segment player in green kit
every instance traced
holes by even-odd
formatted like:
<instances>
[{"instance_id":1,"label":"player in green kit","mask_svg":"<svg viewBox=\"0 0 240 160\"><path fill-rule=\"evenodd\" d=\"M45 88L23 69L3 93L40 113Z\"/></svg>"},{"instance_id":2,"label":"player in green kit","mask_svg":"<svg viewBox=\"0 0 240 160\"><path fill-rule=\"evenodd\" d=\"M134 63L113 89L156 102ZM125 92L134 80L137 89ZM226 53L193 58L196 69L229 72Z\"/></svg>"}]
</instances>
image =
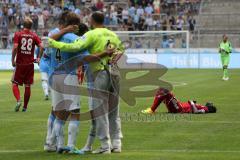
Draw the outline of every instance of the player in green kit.
<instances>
[{"instance_id":1,"label":"player in green kit","mask_svg":"<svg viewBox=\"0 0 240 160\"><path fill-rule=\"evenodd\" d=\"M223 78L221 78L225 81L229 80L228 69L228 67L230 59L230 54L232 51L232 46L230 42L229 43L228 38L224 33L223 38L223 39L219 46L219 52L221 55L221 60L223 68Z\"/></svg>"},{"instance_id":2,"label":"player in green kit","mask_svg":"<svg viewBox=\"0 0 240 160\"><path fill-rule=\"evenodd\" d=\"M124 50L122 43L116 34L103 26L104 20L104 15L100 12L96 12L91 15L90 23L93 30L89 31L72 43L66 43L58 42L52 39L49 39L49 46L51 47L60 49L62 51L75 52L77 51L88 50L91 55L93 55L98 52L104 52L109 45L116 47L116 53L123 54ZM106 105L101 105L99 108L99 105L103 103L102 99L107 99L108 103L111 104L111 100L108 96L101 94L103 95L98 95L101 99L97 98L92 98L92 109L100 108L101 112L105 114L94 119L94 123L92 124L96 130L96 136L100 139L101 147L92 153L99 154L108 154L112 152L121 152L121 140L122 136L121 129L121 123L119 115L118 99L114 101L115 109L108 113L108 108L105 108ZM113 82L108 71L109 63L112 59L112 57L107 57L101 58L101 61L90 63L91 72L94 77L92 83L94 88L98 90L110 92L118 97L119 89L119 82L115 81Z\"/></svg>"}]
</instances>

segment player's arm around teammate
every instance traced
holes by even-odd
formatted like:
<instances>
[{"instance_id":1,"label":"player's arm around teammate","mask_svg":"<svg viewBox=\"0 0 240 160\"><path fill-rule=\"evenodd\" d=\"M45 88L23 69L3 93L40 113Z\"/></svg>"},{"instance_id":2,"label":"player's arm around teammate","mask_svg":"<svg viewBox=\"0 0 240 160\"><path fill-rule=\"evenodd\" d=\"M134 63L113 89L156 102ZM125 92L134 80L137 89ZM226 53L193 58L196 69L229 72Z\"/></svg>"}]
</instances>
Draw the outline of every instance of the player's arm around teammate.
<instances>
[{"instance_id":1,"label":"player's arm around teammate","mask_svg":"<svg viewBox=\"0 0 240 160\"><path fill-rule=\"evenodd\" d=\"M91 25L93 29L85 34L73 43L68 43L70 44L58 42L51 39L49 39L49 43L50 47L58 48L63 51L70 51L68 52L80 51L87 48L90 52L90 54L94 54L100 51L100 52L106 49L107 45L110 40L110 43L117 47L117 50L124 50L121 46L121 42L115 33L103 27L104 18L104 14L97 12L92 14L90 21ZM113 148L113 152L121 152L121 140L122 136L121 131L121 124L119 116L118 100L113 112L112 110L108 115L108 105L103 105L99 108L99 106L102 102L102 99L109 100L107 99L110 98L103 95L97 95L102 98L94 98L93 103L93 107L94 109L98 108L102 110L103 116L95 118L96 122L96 132L99 139L101 143L101 147L97 150L92 153L110 153L111 145L110 139L112 140ZM101 58L101 62L90 63L91 68L94 78L94 88L100 90L109 92L113 86L110 80L110 75L108 71L108 61L112 58L108 57ZM114 124L111 122L116 122Z\"/></svg>"},{"instance_id":2,"label":"player's arm around teammate","mask_svg":"<svg viewBox=\"0 0 240 160\"><path fill-rule=\"evenodd\" d=\"M60 153L65 152L65 151L74 153L78 154L82 154L82 152L78 150L74 149L75 147L77 133L79 125L79 115L80 117L78 106L79 100L79 96L77 95L72 95L69 97L70 95L67 95L63 93L56 92L52 90L53 111L56 118L53 125L53 130L56 134L57 140L57 152ZM73 31L76 29L68 29L72 27L70 26L69 26L65 28L61 28L61 29L58 33L50 35L52 36L50 37L55 37L57 39L61 38L61 41L66 40L64 41L70 42L77 37L76 35L72 33L68 34L65 34ZM58 62L60 61L53 62L56 63L55 67L57 67L72 58L73 58L79 54L79 52L77 52L73 55L63 52L60 51L60 55L63 57L61 63ZM67 147L64 147L63 129L65 122L69 117L69 126L68 130L69 130L68 142ZM87 61L98 60L103 56L107 56L112 53L108 51L91 56L86 55L86 57L84 57ZM54 150L54 145L52 139L48 140L49 138L48 137L45 146L45 150ZM80 35L81 33L86 31L86 27L80 24L78 26L76 34ZM76 16L71 13L68 14L67 26L68 25L70 25L73 20L69 20L70 18L73 19L78 19ZM56 85L57 86L61 85L62 87L62 81L57 80L57 77L62 75L55 74L56 80L53 80L53 81L52 85ZM63 103L57 103L65 100L68 99L73 100L74 108L73 105L69 106ZM71 77L71 81L74 82L74 85L77 85L77 79L75 75L75 74L70 73ZM50 128L47 130L51 131L51 127L47 127ZM51 54L55 55L55 52L51 53ZM75 26L79 23L74 23ZM71 82L67 79L66 77L66 81ZM53 79L55 79L54 76ZM81 65L83 64L78 64Z\"/></svg>"}]
</instances>

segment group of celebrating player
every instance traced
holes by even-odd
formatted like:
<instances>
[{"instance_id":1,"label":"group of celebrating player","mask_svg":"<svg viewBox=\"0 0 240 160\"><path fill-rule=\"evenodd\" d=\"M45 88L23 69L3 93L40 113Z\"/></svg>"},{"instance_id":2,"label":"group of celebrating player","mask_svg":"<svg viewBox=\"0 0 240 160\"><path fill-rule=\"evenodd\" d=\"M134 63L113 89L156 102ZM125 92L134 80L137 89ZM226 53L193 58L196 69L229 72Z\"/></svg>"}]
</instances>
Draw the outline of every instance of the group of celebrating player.
<instances>
[{"instance_id":1,"label":"group of celebrating player","mask_svg":"<svg viewBox=\"0 0 240 160\"><path fill-rule=\"evenodd\" d=\"M92 30L88 32L88 27L84 24L80 23L79 17L73 12L65 11L59 19L59 26L49 32L49 47L44 48L39 37L31 31L32 19L25 19L24 24L24 28L20 31L15 33L14 40L14 46L12 60L13 65L15 68L14 74L12 79L13 93L17 101L15 111L18 111L21 106L20 94L18 85L25 85L24 104L22 111L26 111L28 102L30 97L30 87L33 82L34 68L33 62L40 63L40 69L42 77L42 84L45 95L45 99L48 99L48 84L50 84L52 105L52 109L48 118L48 124L46 142L44 146L44 150L49 151L55 151L59 153L68 152L66 153L82 154L87 151L92 151L92 145L96 136L99 138L101 146L96 150L91 153L98 154L108 154L112 152L117 153L121 152L121 140L122 136L121 127L121 122L119 116L118 100L113 104L117 105L113 107L104 104L99 106L102 102L94 93L89 92L89 109L93 111L97 109L99 113L103 113L103 115L94 115L95 112L91 112L92 116L91 130L85 147L81 150L75 149L76 140L78 133L80 121L80 95L68 94L55 89L59 86L63 86L66 84L74 86L79 86L79 81L83 81L83 73L89 72L87 78L89 91L93 88L97 90L109 92L118 96L119 88L117 82L114 87L108 69L112 62L113 54L121 54L125 51L117 35L103 26L104 19L104 15L99 12L93 13L90 20ZM59 68L72 59L81 59L83 63L79 64L74 70L69 70L64 67L60 70ZM69 120L68 129L68 139L67 146L64 145L64 126L67 120ZM108 99L110 95L97 92L98 97ZM35 45L38 46L38 55L36 60L34 60ZM63 81L60 80L62 75L67 75ZM109 107L113 109L108 113ZM108 47L113 44L114 48ZM47 82L48 78L51 82ZM58 42L53 40L61 41Z\"/></svg>"},{"instance_id":2,"label":"group of celebrating player","mask_svg":"<svg viewBox=\"0 0 240 160\"><path fill-rule=\"evenodd\" d=\"M24 102L22 111L27 111L28 102L31 94L31 84L33 84L34 68L33 62L40 63L40 70L42 78L42 85L46 101L49 97L49 90L51 90L51 95L52 107L48 118L46 142L44 146L44 150L49 151L55 151L59 153L63 153L84 154L84 152L91 151L95 154L99 154L120 153L122 145L121 141L122 137L121 126L121 121L119 115L119 77L112 76L109 70L115 62L114 57L123 54L124 47L116 34L103 26L104 20L104 15L98 11L92 14L90 20L91 30L84 24L80 23L79 17L74 13L65 10L59 19L59 26L49 32L48 37L49 46L44 48L40 38L35 33L31 31L32 24L32 20L27 17L24 21L24 28L20 31L15 33L14 40L14 45L12 55L12 64L15 68L12 80L12 90L17 102L15 108L15 112L19 111L21 104L19 85L25 85ZM83 80L83 75L87 75L85 79L88 83L89 97L89 108L92 117L91 122L91 129L85 146L80 150L75 148L80 122L80 96L77 94L71 94L62 92L58 89L66 85L79 86ZM216 108L210 102L204 106L198 104L194 101L183 103L177 100L171 92L161 87L156 95L152 107L142 111L142 113L154 113L160 103L164 101L170 113L212 113L216 112ZM64 127L67 120L69 121L68 126L68 138L67 145L64 144ZM92 146L96 136L99 138L101 146L96 150L92 151ZM65 64L74 59L78 59L79 64L71 69ZM34 60L35 46L38 46L37 57ZM116 97L111 99L109 94L105 93L110 93ZM103 103L104 99L108 103Z\"/></svg>"}]
</instances>

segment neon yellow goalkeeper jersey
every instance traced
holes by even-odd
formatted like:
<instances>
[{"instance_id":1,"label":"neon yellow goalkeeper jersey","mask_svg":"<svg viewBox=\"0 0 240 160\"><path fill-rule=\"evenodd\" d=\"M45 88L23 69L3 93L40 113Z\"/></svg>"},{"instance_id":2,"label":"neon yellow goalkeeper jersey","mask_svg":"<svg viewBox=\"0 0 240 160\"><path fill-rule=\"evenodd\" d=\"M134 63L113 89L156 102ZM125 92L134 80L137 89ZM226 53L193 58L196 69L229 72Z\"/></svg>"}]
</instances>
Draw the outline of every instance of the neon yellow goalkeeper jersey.
<instances>
[{"instance_id":1,"label":"neon yellow goalkeeper jersey","mask_svg":"<svg viewBox=\"0 0 240 160\"><path fill-rule=\"evenodd\" d=\"M86 33L81 37L76 40L72 43L67 43L59 42L49 38L49 47L56 48L60 49L60 51L64 51L73 52L87 50L93 55L97 53L99 53L105 51L106 49L107 44L110 43L117 47L117 49L123 52L124 50L120 40L117 35L113 32L105 28L96 28ZM103 70L105 65L106 65L110 58L109 57L105 57L101 59L101 63L100 61L96 62L90 64L92 71L93 72L101 70Z\"/></svg>"}]
</instances>

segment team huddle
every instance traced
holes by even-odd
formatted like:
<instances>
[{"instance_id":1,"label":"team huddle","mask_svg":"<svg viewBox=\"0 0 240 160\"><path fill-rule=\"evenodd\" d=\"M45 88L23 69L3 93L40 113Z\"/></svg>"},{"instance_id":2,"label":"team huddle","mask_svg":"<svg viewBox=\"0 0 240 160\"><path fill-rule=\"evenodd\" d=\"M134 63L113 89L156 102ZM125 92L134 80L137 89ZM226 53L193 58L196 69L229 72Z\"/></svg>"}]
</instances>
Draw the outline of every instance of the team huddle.
<instances>
[{"instance_id":1,"label":"team huddle","mask_svg":"<svg viewBox=\"0 0 240 160\"><path fill-rule=\"evenodd\" d=\"M44 147L45 151L61 153L83 154L90 151L94 154L101 154L120 153L122 149L122 145L121 140L123 137L121 130L121 122L119 114L119 77L111 75L110 69L116 62L114 58L124 53L124 47L116 34L103 26L104 20L104 15L98 11L92 14L90 20L91 30L84 24L80 22L79 17L74 13L65 10L59 19L58 26L43 36L48 36L48 47L44 46L41 40L35 33L31 31L32 24L32 20L27 18L24 22L24 28L20 31L15 33L14 40L14 46L12 54L12 64L15 68L12 80L12 90L17 102L15 108L17 113L22 105L18 85L25 85L23 112L27 112L28 103L31 93L31 87L34 78L34 62L39 64L42 80L42 85L46 101L48 100L51 92L51 99L52 103L47 124L47 132L46 141ZM156 95L152 107L142 111L142 113L154 113L160 103L164 101L170 113L216 113L216 108L213 104L209 103L204 106L192 101L184 103L178 101L170 91L160 88ZM79 94L71 94L71 89L67 91L65 85L77 87L82 84L83 80L87 81L87 86L89 93L89 100L88 104L91 115L91 125L86 144L82 149L76 149L76 142L80 125L80 98ZM65 145L64 138L64 126L68 120L68 136L67 145ZM94 151L92 147L96 136L100 142L100 147ZM34 60L35 46L37 46L37 58Z\"/></svg>"},{"instance_id":2,"label":"team huddle","mask_svg":"<svg viewBox=\"0 0 240 160\"><path fill-rule=\"evenodd\" d=\"M84 24L80 23L79 17L74 13L65 11L59 19L59 26L48 33L49 41L49 46L44 48L39 37L31 31L32 19L25 19L22 31L15 33L13 54L12 61L15 69L12 81L13 85L13 92L17 102L15 109L16 113L20 109L21 105L20 94L18 85L25 85L24 104L22 111L27 111L27 107L30 96L30 88L33 81L34 68L33 63L40 63L40 70L42 78L42 84L46 101L49 96L49 89L51 94L52 108L48 117L46 142L44 146L44 150L49 151L55 151L59 153L63 153L84 154L87 150L95 154L101 154L117 153L121 152L121 138L122 140L121 123L119 113L118 101L119 83L115 81L111 81L110 73L108 71L109 66L113 63L114 56L124 53L124 49L117 35L103 26L104 18L103 14L99 12L93 13L90 20L92 30L88 32L88 27ZM77 88L84 79L88 82L89 96L89 110L92 111L92 120L90 132L85 147L80 150L75 147L77 137L80 123L80 96L77 94L71 94L59 91L57 88L69 84ZM101 99L110 99L108 94L104 94L105 92L114 94L117 99L115 99L114 108L107 104L102 104ZM61 68L64 64L73 59L78 59L82 62L73 69L66 68L67 66ZM67 120L69 121L68 126L68 139L66 147L64 141L64 127ZM92 147L95 137L99 138L101 146L97 149L92 151ZM34 61L34 56L35 46L38 46L37 59ZM62 82L61 79L63 75L67 75ZM96 115L101 112L103 115ZM94 90L98 90L95 95ZM86 78L83 78L84 74Z\"/></svg>"}]
</instances>

